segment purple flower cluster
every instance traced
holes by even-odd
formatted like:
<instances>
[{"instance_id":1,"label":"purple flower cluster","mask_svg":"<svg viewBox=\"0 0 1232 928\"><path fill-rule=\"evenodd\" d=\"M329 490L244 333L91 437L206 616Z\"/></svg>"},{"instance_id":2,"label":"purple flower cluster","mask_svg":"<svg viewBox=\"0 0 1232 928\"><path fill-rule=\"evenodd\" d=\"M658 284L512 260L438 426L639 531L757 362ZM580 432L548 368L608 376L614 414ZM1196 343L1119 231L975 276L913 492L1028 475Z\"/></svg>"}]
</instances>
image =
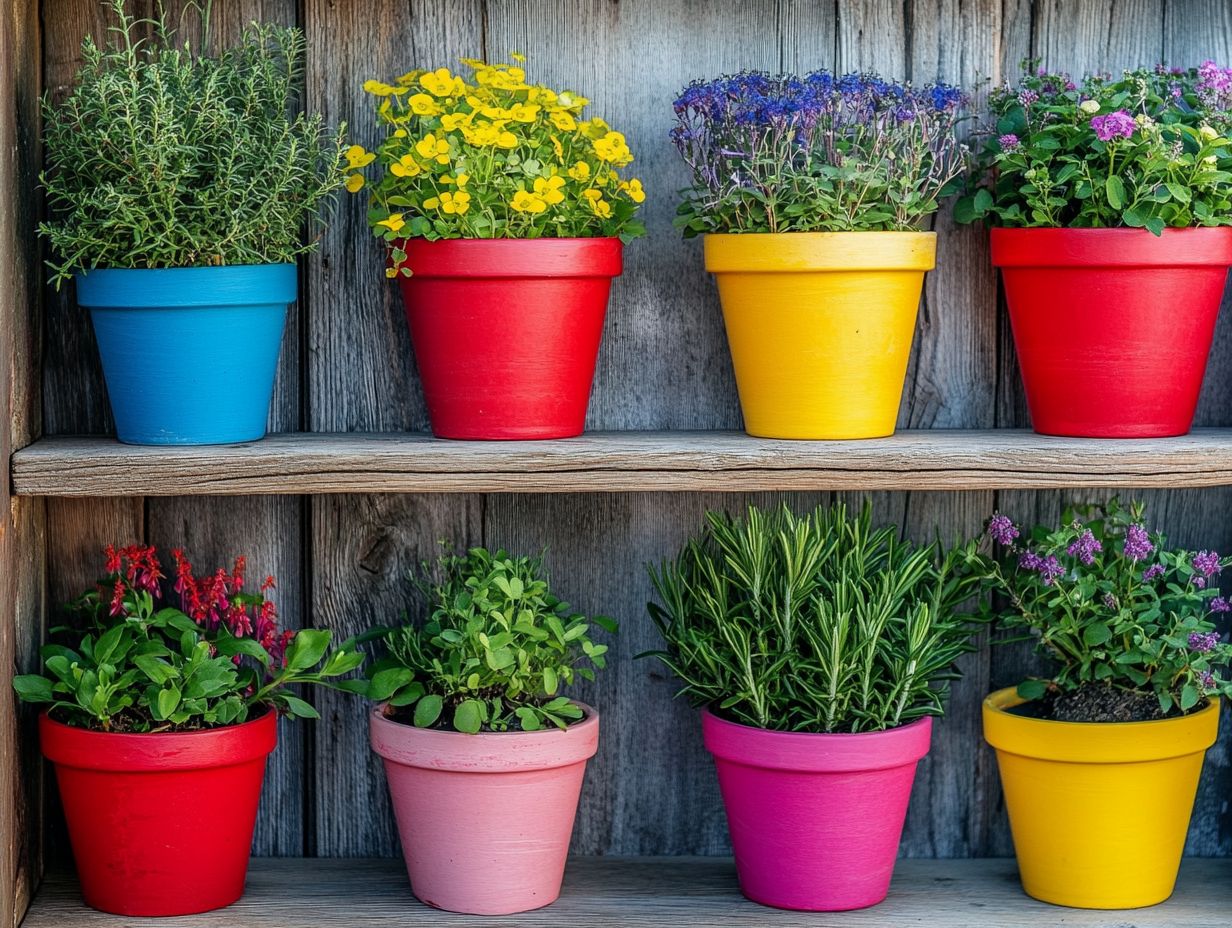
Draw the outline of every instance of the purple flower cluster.
<instances>
[{"instance_id":1,"label":"purple flower cluster","mask_svg":"<svg viewBox=\"0 0 1232 928\"><path fill-rule=\"evenodd\" d=\"M1102 545L1090 529L1086 529L1077 539L1068 546L1067 552L1071 557L1075 557L1083 564L1088 566L1094 563L1095 554L1102 552Z\"/></svg>"},{"instance_id":2,"label":"purple flower cluster","mask_svg":"<svg viewBox=\"0 0 1232 928\"><path fill-rule=\"evenodd\" d=\"M1220 67L1210 60L1206 60L1198 69L1197 81L1194 87L1195 92L1203 106L1209 109L1224 111L1232 110L1232 69Z\"/></svg>"},{"instance_id":3,"label":"purple flower cluster","mask_svg":"<svg viewBox=\"0 0 1232 928\"><path fill-rule=\"evenodd\" d=\"M1032 551L1024 551L1019 558L1018 565L1022 569L1039 573L1044 586L1050 586L1066 572L1056 557L1051 555L1043 557Z\"/></svg>"},{"instance_id":4,"label":"purple flower cluster","mask_svg":"<svg viewBox=\"0 0 1232 928\"><path fill-rule=\"evenodd\" d=\"M1124 110L1118 110L1112 113L1101 116L1094 116L1091 120L1091 128L1099 139L1105 142L1111 141L1117 138L1130 138L1134 133L1136 126L1133 115Z\"/></svg>"},{"instance_id":5,"label":"purple flower cluster","mask_svg":"<svg viewBox=\"0 0 1232 928\"><path fill-rule=\"evenodd\" d=\"M1154 550L1154 545L1150 540L1148 531L1140 524L1131 524L1126 531L1124 546L1124 555L1134 561L1141 561L1148 557Z\"/></svg>"},{"instance_id":6,"label":"purple flower cluster","mask_svg":"<svg viewBox=\"0 0 1232 928\"><path fill-rule=\"evenodd\" d=\"M1007 133L999 137L997 141L1001 150L1008 153L1020 150L1021 146L1021 142L1018 136L1012 133Z\"/></svg>"},{"instance_id":7,"label":"purple flower cluster","mask_svg":"<svg viewBox=\"0 0 1232 928\"><path fill-rule=\"evenodd\" d=\"M1143 578L1143 582L1149 582L1165 573L1165 567L1161 564L1157 563L1152 565L1144 571Z\"/></svg>"},{"instance_id":8,"label":"purple flower cluster","mask_svg":"<svg viewBox=\"0 0 1232 928\"><path fill-rule=\"evenodd\" d=\"M1008 516L997 513L989 520L986 531L989 537L998 544L1005 546L1011 545L1019 536L1019 531Z\"/></svg>"},{"instance_id":9,"label":"purple flower cluster","mask_svg":"<svg viewBox=\"0 0 1232 928\"><path fill-rule=\"evenodd\" d=\"M1205 633L1193 632L1188 637L1188 645L1191 650L1200 653L1206 653L1214 649L1220 642L1220 635L1214 631Z\"/></svg>"},{"instance_id":10,"label":"purple flower cluster","mask_svg":"<svg viewBox=\"0 0 1232 928\"><path fill-rule=\"evenodd\" d=\"M1232 604L1224 597L1221 596L1211 599L1208 605L1211 612L1216 613L1226 613L1232 611Z\"/></svg>"},{"instance_id":11,"label":"purple flower cluster","mask_svg":"<svg viewBox=\"0 0 1232 928\"><path fill-rule=\"evenodd\" d=\"M1217 684L1214 675L1208 671L1204 671L1198 674L1198 681L1204 693L1212 692L1215 689Z\"/></svg>"}]
</instances>

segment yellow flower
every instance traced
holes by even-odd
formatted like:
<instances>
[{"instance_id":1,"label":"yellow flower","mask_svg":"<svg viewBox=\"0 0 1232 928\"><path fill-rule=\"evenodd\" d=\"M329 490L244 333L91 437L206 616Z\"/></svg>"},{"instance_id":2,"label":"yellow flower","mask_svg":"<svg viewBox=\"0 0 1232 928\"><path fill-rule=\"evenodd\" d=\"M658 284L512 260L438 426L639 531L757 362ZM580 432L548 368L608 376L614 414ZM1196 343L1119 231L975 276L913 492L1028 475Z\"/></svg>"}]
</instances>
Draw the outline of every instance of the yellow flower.
<instances>
[{"instance_id":1,"label":"yellow flower","mask_svg":"<svg viewBox=\"0 0 1232 928\"><path fill-rule=\"evenodd\" d=\"M462 131L463 137L469 144L483 147L496 145L500 136L500 131L491 123L482 121L473 125L463 126Z\"/></svg>"},{"instance_id":2,"label":"yellow flower","mask_svg":"<svg viewBox=\"0 0 1232 928\"><path fill-rule=\"evenodd\" d=\"M387 97L394 93L396 88L385 83L371 79L364 82L363 86L363 90L376 96Z\"/></svg>"},{"instance_id":3,"label":"yellow flower","mask_svg":"<svg viewBox=\"0 0 1232 928\"><path fill-rule=\"evenodd\" d=\"M447 214L454 214L461 215L466 213L469 208L470 194L460 191L455 193L449 192L445 192L440 195L440 207L441 211Z\"/></svg>"},{"instance_id":4,"label":"yellow flower","mask_svg":"<svg viewBox=\"0 0 1232 928\"><path fill-rule=\"evenodd\" d=\"M565 178L558 176L553 176L548 178L538 178L533 182L534 193L550 205L558 204L565 198L561 188L565 186Z\"/></svg>"},{"instance_id":5,"label":"yellow flower","mask_svg":"<svg viewBox=\"0 0 1232 928\"><path fill-rule=\"evenodd\" d=\"M541 86L530 87L527 93L527 102L545 105L551 105L557 102L558 98L556 93L547 87Z\"/></svg>"},{"instance_id":6,"label":"yellow flower","mask_svg":"<svg viewBox=\"0 0 1232 928\"><path fill-rule=\"evenodd\" d=\"M415 83L423 72L420 68L406 73L396 78L396 83L403 86L409 85Z\"/></svg>"},{"instance_id":7,"label":"yellow flower","mask_svg":"<svg viewBox=\"0 0 1232 928\"><path fill-rule=\"evenodd\" d=\"M577 125L576 121L572 115L563 109L558 109L552 111L549 115L550 120L557 129L563 131L572 131L576 129Z\"/></svg>"},{"instance_id":8,"label":"yellow flower","mask_svg":"<svg viewBox=\"0 0 1232 928\"><path fill-rule=\"evenodd\" d=\"M590 206L595 215L605 219L611 217L611 204L607 201L601 198L597 199L590 199Z\"/></svg>"},{"instance_id":9,"label":"yellow flower","mask_svg":"<svg viewBox=\"0 0 1232 928\"><path fill-rule=\"evenodd\" d=\"M593 202L602 198L602 192L595 189L588 189L583 191L583 197L593 203Z\"/></svg>"},{"instance_id":10,"label":"yellow flower","mask_svg":"<svg viewBox=\"0 0 1232 928\"><path fill-rule=\"evenodd\" d=\"M548 207L543 199L535 195L524 190L519 190L514 196L511 205L514 210L519 212L536 214L541 213Z\"/></svg>"},{"instance_id":11,"label":"yellow flower","mask_svg":"<svg viewBox=\"0 0 1232 928\"><path fill-rule=\"evenodd\" d=\"M365 183L365 177L361 174L356 173L351 175L347 178L345 186L349 193L355 193L362 189Z\"/></svg>"},{"instance_id":12,"label":"yellow flower","mask_svg":"<svg viewBox=\"0 0 1232 928\"><path fill-rule=\"evenodd\" d=\"M579 161L569 168L568 172L569 176L580 183L584 183L589 179L591 172L589 164L585 162Z\"/></svg>"},{"instance_id":13,"label":"yellow flower","mask_svg":"<svg viewBox=\"0 0 1232 928\"><path fill-rule=\"evenodd\" d=\"M407 130L403 128L399 128L392 134L396 138L406 138L408 134Z\"/></svg>"},{"instance_id":14,"label":"yellow flower","mask_svg":"<svg viewBox=\"0 0 1232 928\"><path fill-rule=\"evenodd\" d=\"M377 224L386 227L392 232L396 233L402 229L405 224L402 213L394 213L385 219L378 222Z\"/></svg>"},{"instance_id":15,"label":"yellow flower","mask_svg":"<svg viewBox=\"0 0 1232 928\"><path fill-rule=\"evenodd\" d=\"M534 105L518 103L512 107L509 114L509 118L521 123L533 123L536 119L540 110L539 105Z\"/></svg>"},{"instance_id":16,"label":"yellow flower","mask_svg":"<svg viewBox=\"0 0 1232 928\"><path fill-rule=\"evenodd\" d=\"M610 131L610 127L605 121L597 117L587 122L580 123L580 129L585 136L593 140L601 138Z\"/></svg>"},{"instance_id":17,"label":"yellow flower","mask_svg":"<svg viewBox=\"0 0 1232 928\"><path fill-rule=\"evenodd\" d=\"M437 97L447 97L453 95L459 95L465 91L465 85L461 78L456 77L446 68L442 67L433 72L423 74L419 80L420 85Z\"/></svg>"},{"instance_id":18,"label":"yellow flower","mask_svg":"<svg viewBox=\"0 0 1232 928\"><path fill-rule=\"evenodd\" d=\"M441 164L449 164L449 144L446 138L438 138L430 132L414 146L416 151L424 160L434 160Z\"/></svg>"},{"instance_id":19,"label":"yellow flower","mask_svg":"<svg viewBox=\"0 0 1232 928\"><path fill-rule=\"evenodd\" d=\"M647 198L640 179L634 178L629 181L621 185L620 189L627 193L630 199L636 203L642 203Z\"/></svg>"},{"instance_id":20,"label":"yellow flower","mask_svg":"<svg viewBox=\"0 0 1232 928\"><path fill-rule=\"evenodd\" d=\"M421 93L417 93L410 97L408 102L412 112L419 116L434 116L440 114L441 110L434 98L427 94Z\"/></svg>"},{"instance_id":21,"label":"yellow flower","mask_svg":"<svg viewBox=\"0 0 1232 928\"><path fill-rule=\"evenodd\" d=\"M470 113L449 113L441 116L441 126L444 131L456 131L469 123L472 117Z\"/></svg>"},{"instance_id":22,"label":"yellow flower","mask_svg":"<svg viewBox=\"0 0 1232 928\"><path fill-rule=\"evenodd\" d=\"M424 200L422 205L425 210L439 209L440 205L440 199L437 197L432 197Z\"/></svg>"},{"instance_id":23,"label":"yellow flower","mask_svg":"<svg viewBox=\"0 0 1232 928\"><path fill-rule=\"evenodd\" d=\"M558 100L561 106L566 108L580 110L591 102L586 98L572 92L566 91L559 94ZM604 124L605 129L607 124Z\"/></svg>"},{"instance_id":24,"label":"yellow flower","mask_svg":"<svg viewBox=\"0 0 1232 928\"><path fill-rule=\"evenodd\" d=\"M346 150L345 155L349 170L357 170L369 164L375 159L375 155L366 151L361 145L352 145Z\"/></svg>"},{"instance_id":25,"label":"yellow flower","mask_svg":"<svg viewBox=\"0 0 1232 928\"><path fill-rule=\"evenodd\" d=\"M420 174L422 170L420 166L416 161L413 156L408 154L401 157L398 161L393 163L390 167L390 171L394 176L401 177L414 177Z\"/></svg>"},{"instance_id":26,"label":"yellow flower","mask_svg":"<svg viewBox=\"0 0 1232 928\"><path fill-rule=\"evenodd\" d=\"M619 166L627 164L633 160L632 154L628 147L624 136L620 132L609 131L601 138L595 140L592 144L596 153L602 160L607 161Z\"/></svg>"},{"instance_id":27,"label":"yellow flower","mask_svg":"<svg viewBox=\"0 0 1232 928\"><path fill-rule=\"evenodd\" d=\"M466 185L469 181L471 175L464 173L459 173L456 179L456 183L459 189L465 188Z\"/></svg>"},{"instance_id":28,"label":"yellow flower","mask_svg":"<svg viewBox=\"0 0 1232 928\"><path fill-rule=\"evenodd\" d=\"M551 136L551 141L555 155L558 159L563 158L564 152L562 144L556 135Z\"/></svg>"},{"instance_id":29,"label":"yellow flower","mask_svg":"<svg viewBox=\"0 0 1232 928\"><path fill-rule=\"evenodd\" d=\"M495 143L500 147L510 149L515 148L518 143L517 137L511 132L506 130L500 132Z\"/></svg>"},{"instance_id":30,"label":"yellow flower","mask_svg":"<svg viewBox=\"0 0 1232 928\"><path fill-rule=\"evenodd\" d=\"M510 55L511 59L521 64L525 63L527 59L525 55L521 53L517 52L511 52Z\"/></svg>"},{"instance_id":31,"label":"yellow flower","mask_svg":"<svg viewBox=\"0 0 1232 928\"><path fill-rule=\"evenodd\" d=\"M399 272L397 268L393 267L387 267L385 271L385 276L391 279L397 277Z\"/></svg>"}]
</instances>

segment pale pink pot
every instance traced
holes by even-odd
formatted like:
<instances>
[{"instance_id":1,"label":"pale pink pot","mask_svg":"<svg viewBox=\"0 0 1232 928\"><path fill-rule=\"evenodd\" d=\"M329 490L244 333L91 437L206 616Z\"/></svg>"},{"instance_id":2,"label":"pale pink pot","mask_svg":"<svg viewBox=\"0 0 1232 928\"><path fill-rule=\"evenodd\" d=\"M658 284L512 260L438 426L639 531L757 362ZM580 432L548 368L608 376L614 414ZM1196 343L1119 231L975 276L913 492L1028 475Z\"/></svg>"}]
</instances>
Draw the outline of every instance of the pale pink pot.
<instances>
[{"instance_id":1,"label":"pale pink pot","mask_svg":"<svg viewBox=\"0 0 1232 928\"><path fill-rule=\"evenodd\" d=\"M389 720L378 705L370 715L370 740L373 749L383 760L413 893L426 904L453 912L483 915L511 914L545 906L558 899L587 759L597 752L599 715L585 705L586 718L564 730L474 734L421 729Z\"/></svg>"},{"instance_id":2,"label":"pale pink pot","mask_svg":"<svg viewBox=\"0 0 1232 928\"><path fill-rule=\"evenodd\" d=\"M882 901L888 893L917 763L929 750L932 720L928 717L888 731L853 734L820 734L769 731L726 721L703 709L703 733L706 747L714 755L742 892L753 901L778 908L813 911L838 911L867 907Z\"/></svg>"}]
</instances>

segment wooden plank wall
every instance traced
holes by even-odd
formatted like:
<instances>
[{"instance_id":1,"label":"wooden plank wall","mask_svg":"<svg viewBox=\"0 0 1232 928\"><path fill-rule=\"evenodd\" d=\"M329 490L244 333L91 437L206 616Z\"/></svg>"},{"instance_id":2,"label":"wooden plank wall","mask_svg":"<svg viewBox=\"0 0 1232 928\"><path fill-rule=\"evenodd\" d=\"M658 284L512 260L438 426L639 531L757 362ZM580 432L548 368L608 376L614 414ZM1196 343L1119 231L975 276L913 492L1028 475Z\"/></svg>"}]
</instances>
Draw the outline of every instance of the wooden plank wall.
<instances>
[{"instance_id":1,"label":"wooden plank wall","mask_svg":"<svg viewBox=\"0 0 1232 928\"><path fill-rule=\"evenodd\" d=\"M739 409L713 285L703 271L699 243L681 241L669 224L685 173L666 139L672 97L689 79L744 68L874 68L921 82L941 78L985 91L1031 56L1072 71L1232 58L1229 5L1213 0L759 0L230 0L215 4L219 35L230 36L252 16L300 23L310 39L305 101L370 146L377 136L362 81L454 62L458 56L525 52L533 78L578 89L593 99L595 110L628 135L650 195L644 210L651 237L628 248L625 274L615 287L588 423L599 429L739 428ZM204 561L246 552L255 572L277 573L285 613L295 621L350 633L415 608L404 575L445 540L547 550L554 581L579 607L614 615L623 623L611 669L581 694L606 716L601 749L589 772L573 849L584 854L722 853L727 847L722 808L693 713L671 698L674 684L656 665L631 658L656 643L643 609L650 592L643 565L666 556L699 525L705 509L775 501L779 495L588 494L567 496L482 495L52 501L48 505L48 586L58 602L94 576L92 552L109 539L189 543ZM398 296L380 275L380 253L367 232L361 197L343 201L319 254L304 261L300 303L289 324L271 428L334 431L425 429L426 418ZM916 428L1026 426L1025 406L984 232L959 227L939 217L939 268L929 275L899 424ZM347 698L318 695L322 723L285 727L267 787L256 848L260 854L347 856L397 853L381 770L368 753L364 706ZM966 672L919 777L902 849L911 856L976 856L1011 852L994 764L980 740L979 701L989 688L1015 682L1032 661L1020 648L985 648L963 661ZM49 433L99 433L111 428L89 326L66 292L46 294L42 411ZM919 536L973 534L996 507L1024 519L1057 515L1064 493L878 493L877 513ZM1150 492L1157 518L1180 542L1232 550L1231 490ZM62 94L77 64L80 37L103 26L95 0L42 0L44 84ZM1190 844L1192 854L1232 855L1232 817L1226 807L1232 772L1227 738L1210 753ZM1232 425L1232 318L1225 309L1198 418L1203 425ZM826 494L791 494L798 506L826 500Z\"/></svg>"}]
</instances>

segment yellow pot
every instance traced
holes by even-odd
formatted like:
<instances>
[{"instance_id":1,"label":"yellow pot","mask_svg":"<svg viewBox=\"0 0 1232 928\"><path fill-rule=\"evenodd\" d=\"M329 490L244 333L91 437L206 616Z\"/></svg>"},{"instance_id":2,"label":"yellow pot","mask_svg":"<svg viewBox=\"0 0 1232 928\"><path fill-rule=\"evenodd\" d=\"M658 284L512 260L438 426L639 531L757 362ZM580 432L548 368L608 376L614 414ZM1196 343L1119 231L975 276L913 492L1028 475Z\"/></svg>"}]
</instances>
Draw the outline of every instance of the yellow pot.
<instances>
[{"instance_id":1,"label":"yellow pot","mask_svg":"<svg viewBox=\"0 0 1232 928\"><path fill-rule=\"evenodd\" d=\"M1034 898L1057 905L1099 909L1123 909L1150 906L1166 900L1173 891L1206 749L1217 740L1219 702L1187 716L1157 721L1126 723L1075 723L1034 719L1004 711L1023 702L1012 687L992 693L983 703L984 736L996 753L1024 890Z\"/></svg>"},{"instance_id":2,"label":"yellow pot","mask_svg":"<svg viewBox=\"0 0 1232 928\"><path fill-rule=\"evenodd\" d=\"M705 236L705 267L716 276L747 433L760 437L794 439L851 439L889 436L895 429L925 272L935 266L935 232L851 232L847 233L722 234Z\"/></svg>"}]
</instances>

